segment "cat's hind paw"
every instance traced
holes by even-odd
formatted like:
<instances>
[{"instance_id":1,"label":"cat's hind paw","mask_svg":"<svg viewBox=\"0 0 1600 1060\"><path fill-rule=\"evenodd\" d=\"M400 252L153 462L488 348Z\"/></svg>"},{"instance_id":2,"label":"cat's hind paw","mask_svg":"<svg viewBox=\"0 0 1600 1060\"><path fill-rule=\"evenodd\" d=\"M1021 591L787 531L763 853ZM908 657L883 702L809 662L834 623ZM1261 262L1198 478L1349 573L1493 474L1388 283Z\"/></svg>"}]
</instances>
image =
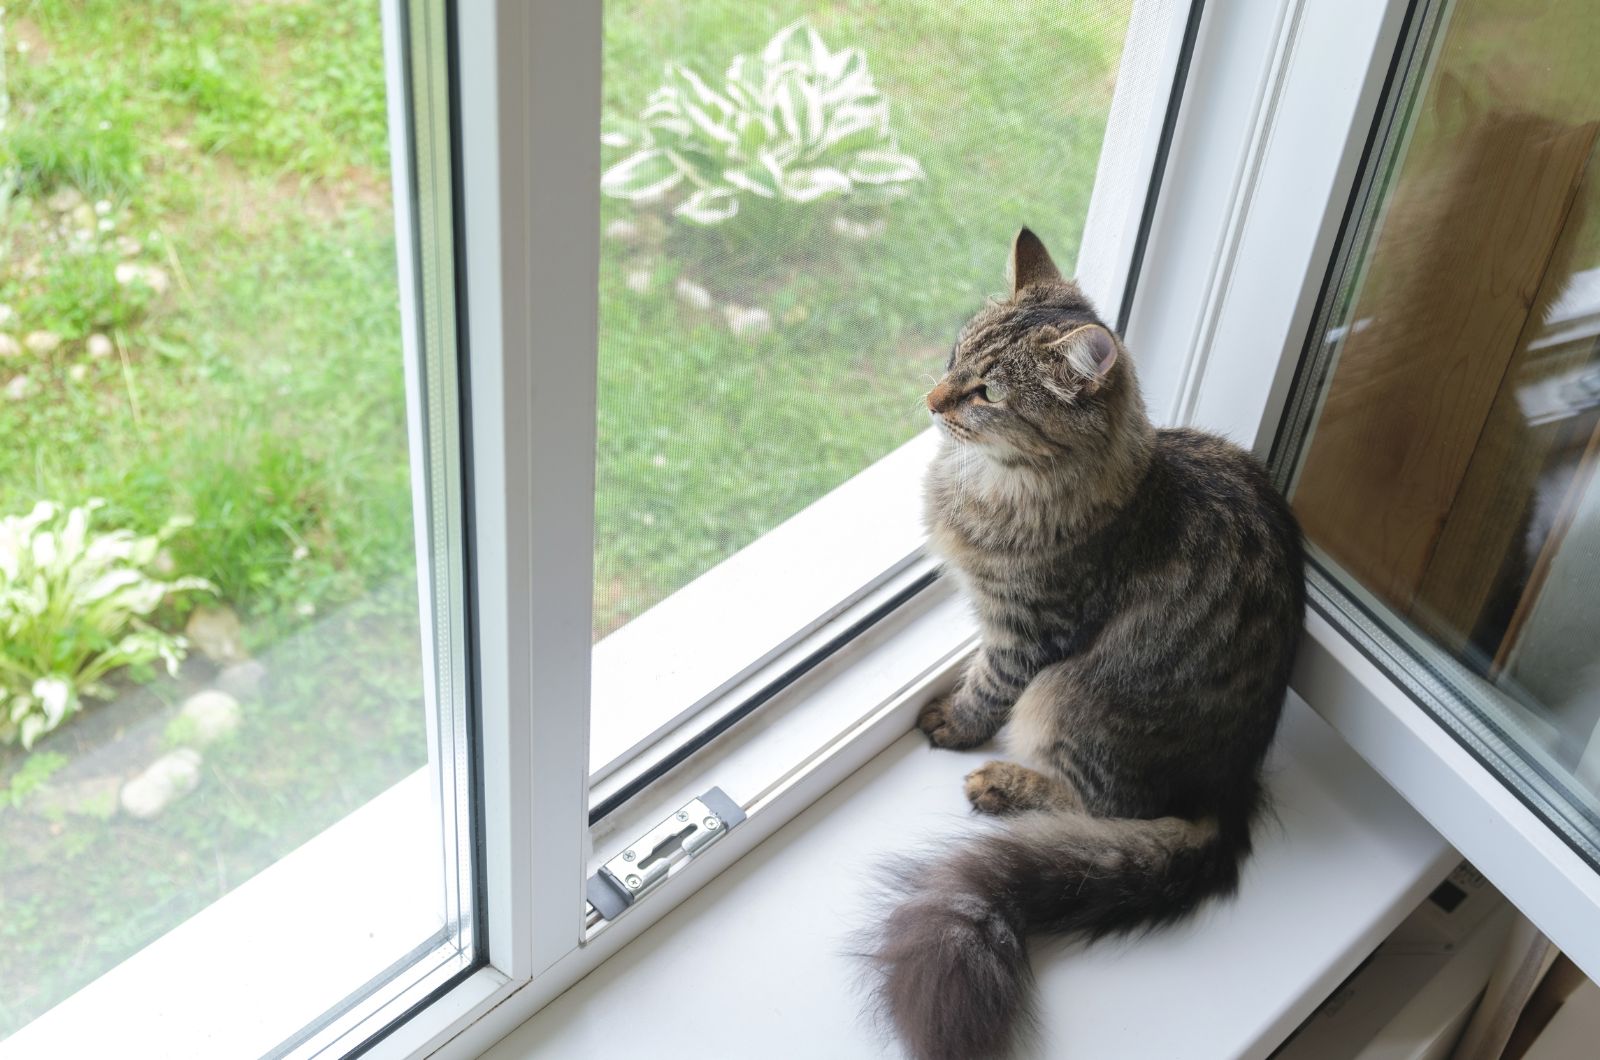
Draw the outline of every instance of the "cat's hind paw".
<instances>
[{"instance_id":1,"label":"cat's hind paw","mask_svg":"<svg viewBox=\"0 0 1600 1060\"><path fill-rule=\"evenodd\" d=\"M1037 809L1064 808L1065 800L1061 786L1040 773L1019 764L994 759L966 776L964 787L965 795L976 812L993 815L1006 815Z\"/></svg>"}]
</instances>

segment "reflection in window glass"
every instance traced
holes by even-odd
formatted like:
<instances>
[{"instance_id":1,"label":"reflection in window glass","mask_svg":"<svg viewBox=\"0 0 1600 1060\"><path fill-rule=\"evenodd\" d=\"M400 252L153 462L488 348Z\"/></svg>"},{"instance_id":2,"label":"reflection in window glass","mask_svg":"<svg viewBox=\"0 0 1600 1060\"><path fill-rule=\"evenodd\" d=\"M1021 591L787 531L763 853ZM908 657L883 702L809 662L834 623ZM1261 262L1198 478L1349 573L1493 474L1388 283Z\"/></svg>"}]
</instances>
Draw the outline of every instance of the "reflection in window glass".
<instances>
[{"instance_id":1,"label":"reflection in window glass","mask_svg":"<svg viewBox=\"0 0 1600 1060\"><path fill-rule=\"evenodd\" d=\"M1463 684L1473 731L1506 749L1501 767L1519 790L1555 804L1573 841L1594 850L1600 776L1600 481L1600 178L1600 103L1593 91L1592 58L1600 44L1600 11L1582 0L1463 0L1427 26L1409 102L1384 152L1347 255L1349 263L1312 358L1314 387L1300 397L1298 430L1307 430L1293 484L1293 502L1311 541L1361 588L1479 680Z\"/></svg>"},{"instance_id":2,"label":"reflection in window glass","mask_svg":"<svg viewBox=\"0 0 1600 1060\"><path fill-rule=\"evenodd\" d=\"M919 397L941 369L956 327L981 297L998 289L1010 235L1026 222L1069 262L1080 240L1129 14L1129 0L1039 4L894 0L872 5L708 2L624 3L606 7L595 635L602 637L927 427Z\"/></svg>"},{"instance_id":3,"label":"reflection in window glass","mask_svg":"<svg viewBox=\"0 0 1600 1060\"><path fill-rule=\"evenodd\" d=\"M335 854L410 868L380 905L416 915L346 954L333 936L305 939L317 958L275 993L260 1024L307 982L327 987L290 1030L354 991L441 928L438 811L419 772L429 761L385 93L380 5L367 0L266 4L195 0L142 4L24 0L5 5L0 160L5 199L0 264L0 908L0 1039L13 1033L367 804L371 846L323 845L324 909L351 898ZM288 939L311 909L282 908ZM196 996L180 978L164 986L174 996Z\"/></svg>"}]
</instances>

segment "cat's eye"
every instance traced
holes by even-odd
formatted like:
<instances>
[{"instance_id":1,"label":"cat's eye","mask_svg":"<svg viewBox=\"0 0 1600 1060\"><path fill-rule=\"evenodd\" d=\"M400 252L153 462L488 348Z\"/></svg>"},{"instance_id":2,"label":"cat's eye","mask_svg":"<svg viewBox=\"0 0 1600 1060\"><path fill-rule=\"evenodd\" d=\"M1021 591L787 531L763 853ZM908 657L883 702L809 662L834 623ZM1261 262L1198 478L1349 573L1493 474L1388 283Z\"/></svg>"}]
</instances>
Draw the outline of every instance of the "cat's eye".
<instances>
[{"instance_id":1,"label":"cat's eye","mask_svg":"<svg viewBox=\"0 0 1600 1060\"><path fill-rule=\"evenodd\" d=\"M1002 385L995 382L987 382L975 388L974 393L985 402L992 404L1002 403L1007 397L1007 389Z\"/></svg>"}]
</instances>

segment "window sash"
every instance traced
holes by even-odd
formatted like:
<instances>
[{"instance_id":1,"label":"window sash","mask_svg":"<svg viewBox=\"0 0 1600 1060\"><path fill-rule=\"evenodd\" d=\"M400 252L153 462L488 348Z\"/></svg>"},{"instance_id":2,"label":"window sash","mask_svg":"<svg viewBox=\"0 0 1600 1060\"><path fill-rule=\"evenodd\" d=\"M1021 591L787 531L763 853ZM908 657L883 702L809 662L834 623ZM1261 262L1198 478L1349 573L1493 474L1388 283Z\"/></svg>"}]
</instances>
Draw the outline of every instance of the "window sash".
<instances>
[{"instance_id":1,"label":"window sash","mask_svg":"<svg viewBox=\"0 0 1600 1060\"><path fill-rule=\"evenodd\" d=\"M600 5L578 2L531 5L503 1L455 6L456 80L467 364L470 400L472 554L480 718L480 792L484 810L483 871L488 963L510 981L528 981L572 951L580 935L586 834L589 671L591 614L597 322L600 71Z\"/></svg>"},{"instance_id":2,"label":"window sash","mask_svg":"<svg viewBox=\"0 0 1600 1060\"><path fill-rule=\"evenodd\" d=\"M1227 219L1211 229L1196 223L1168 228L1164 268L1174 277L1170 301L1144 301L1139 308L1162 316L1135 321L1129 330L1139 343L1163 336L1184 363L1182 386L1170 396L1173 420L1223 432L1268 459L1347 217L1364 159L1381 143L1384 93L1396 84L1415 39L1406 34L1422 5L1404 0L1290 0L1282 8L1256 114L1231 173L1210 148L1179 148L1171 184L1192 189L1187 208ZM1291 686L1529 917L1591 975L1600 974L1600 876L1403 688L1374 663L1368 646L1335 618L1338 609L1313 576L1306 640ZM1199 109L1180 120L1179 143L1220 121L1221 115ZM1196 64L1215 70L1204 43ZM1196 92L1194 98L1214 104L1218 97ZM1185 268L1203 280L1182 280Z\"/></svg>"},{"instance_id":3,"label":"window sash","mask_svg":"<svg viewBox=\"0 0 1600 1060\"><path fill-rule=\"evenodd\" d=\"M595 645L591 710L596 723L589 750L594 821L614 809L616 795L646 785L659 773L654 763L681 758L698 734L748 713L752 696L768 697L774 690L748 679L754 674L774 671L773 662L803 644L813 647L830 643L856 616L845 614L910 568L932 569L926 555L920 479L938 438L931 429L901 446ZM1180 96L1198 29L1200 5L1183 0L1134 0L1074 274L1110 319L1127 319L1175 118L1171 104ZM760 614L731 614L724 604L729 594L743 599L750 584L764 587Z\"/></svg>"},{"instance_id":4,"label":"window sash","mask_svg":"<svg viewBox=\"0 0 1600 1060\"><path fill-rule=\"evenodd\" d=\"M292 1057L339 1055L360 1047L419 1003L471 975L481 958L472 830L472 757L468 743L470 649L465 624L464 470L457 369L452 180L445 4L436 0L385 0L379 5L396 232L397 286L415 542L428 763L247 880L18 1031L5 1045L26 1053L109 1048L111 1039L159 1042L178 1053L215 1052ZM260 990L238 988L245 977L291 984L271 1006L259 1005ZM329 880L346 884L330 893Z\"/></svg>"}]
</instances>

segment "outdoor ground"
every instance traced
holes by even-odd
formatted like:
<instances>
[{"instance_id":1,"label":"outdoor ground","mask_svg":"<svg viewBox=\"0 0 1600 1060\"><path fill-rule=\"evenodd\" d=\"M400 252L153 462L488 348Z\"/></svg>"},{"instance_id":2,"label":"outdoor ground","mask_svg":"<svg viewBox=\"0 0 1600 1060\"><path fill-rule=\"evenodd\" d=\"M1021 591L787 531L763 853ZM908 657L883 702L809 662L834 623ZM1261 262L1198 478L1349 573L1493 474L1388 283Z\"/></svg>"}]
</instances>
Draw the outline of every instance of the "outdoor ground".
<instances>
[{"instance_id":1,"label":"outdoor ground","mask_svg":"<svg viewBox=\"0 0 1600 1060\"><path fill-rule=\"evenodd\" d=\"M195 519L169 549L178 572L210 579L266 673L235 734L206 748L199 789L152 821L117 813L116 787L186 735L172 720L183 695L210 682L217 666L196 652L178 680L141 684L125 674L116 703L93 707L34 748L0 747L0 1033L4 1036L425 762L410 507L378 9L373 0L237 3L226 0L43 0L6 5L4 54L10 102L0 148L17 181L0 232L0 300L13 314L0 331L59 335L55 350L0 357L0 514L23 514L38 500L108 500L97 520L152 533L176 513ZM637 114L670 57L717 75L734 52L754 50L804 12L833 46L863 46L904 150L920 159L927 180L884 212L884 234L864 242L817 235L753 258L699 253L695 241L606 239L603 258L596 634L614 628L923 428L919 397L940 370L956 325L984 295L998 290L1009 234L1028 222L1070 262L1090 189L1128 3L1042 6L1036 18L1000 4L905 0L830 5L688 0L607 5L604 106L612 117ZM674 293L683 277L728 300L770 306L782 321L770 334L742 338ZM635 217L627 202L605 200L600 224ZM109 356L90 356L92 334L113 340ZM161 615L176 630L188 616L175 605ZM639 294L625 280L642 270L650 284Z\"/></svg>"}]
</instances>

